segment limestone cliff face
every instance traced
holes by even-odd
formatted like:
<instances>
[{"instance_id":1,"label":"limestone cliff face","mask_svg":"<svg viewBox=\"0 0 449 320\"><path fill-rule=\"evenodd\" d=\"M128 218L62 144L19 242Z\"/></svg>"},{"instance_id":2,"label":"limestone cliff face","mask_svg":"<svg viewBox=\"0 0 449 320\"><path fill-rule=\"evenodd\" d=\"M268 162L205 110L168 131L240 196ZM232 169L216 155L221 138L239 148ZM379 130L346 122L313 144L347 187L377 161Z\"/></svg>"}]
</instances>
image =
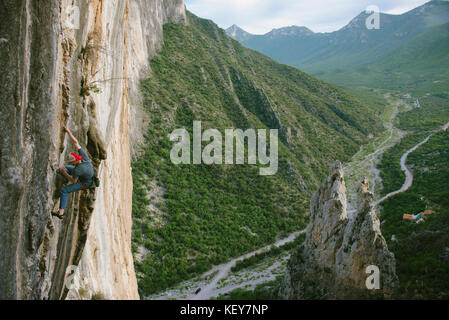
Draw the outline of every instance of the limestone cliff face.
<instances>
[{"instance_id":1,"label":"limestone cliff face","mask_svg":"<svg viewBox=\"0 0 449 320\"><path fill-rule=\"evenodd\" d=\"M289 262L287 272L280 290L280 295L286 299L354 299L384 297L388 298L393 294L398 282L395 270L395 261L394 256L388 249L380 230L380 222L372 205L373 194L369 192L367 182L362 183L361 194L361 202L359 208L354 212L347 212L346 190L341 163L337 162L331 168L331 173L327 180L313 196L311 200L310 219L305 242ZM369 276L366 272L368 266L378 266L380 273L380 290L367 290L366 281Z\"/></svg>"},{"instance_id":2,"label":"limestone cliff face","mask_svg":"<svg viewBox=\"0 0 449 320\"><path fill-rule=\"evenodd\" d=\"M138 120L140 99L138 92L139 81L149 67L148 61L162 45L162 25L167 22L186 23L184 4L182 0L145 1L61 0L4 0L0 16L0 58L6 71L1 74L0 102L1 106L0 127L3 133L0 138L0 299L46 299L89 298L91 293L101 293L109 299L137 299L138 295L131 250L131 211L132 181L130 161L131 146L139 143L139 132L145 123ZM100 188L79 193L71 197L65 219L61 222L50 217L50 211L56 205L61 182L56 178L55 172L68 152L74 151L61 129L62 124L67 124L91 157L101 182ZM68 290L65 284L71 275L65 271L72 265L79 266L77 273L82 281L82 290ZM72 5L79 7L80 21L78 30L64 21Z\"/></svg>"}]
</instances>

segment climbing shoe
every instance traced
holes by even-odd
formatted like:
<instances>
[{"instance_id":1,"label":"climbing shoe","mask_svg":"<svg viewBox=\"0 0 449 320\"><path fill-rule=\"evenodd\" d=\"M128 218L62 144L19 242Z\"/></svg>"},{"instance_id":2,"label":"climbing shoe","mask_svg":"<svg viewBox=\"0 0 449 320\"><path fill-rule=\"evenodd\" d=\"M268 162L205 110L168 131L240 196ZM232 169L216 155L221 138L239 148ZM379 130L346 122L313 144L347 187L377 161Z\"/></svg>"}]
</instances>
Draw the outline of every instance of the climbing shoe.
<instances>
[{"instance_id":1,"label":"climbing shoe","mask_svg":"<svg viewBox=\"0 0 449 320\"><path fill-rule=\"evenodd\" d=\"M60 219L61 220L63 219L64 215L59 214L59 212L52 212L51 215Z\"/></svg>"}]
</instances>

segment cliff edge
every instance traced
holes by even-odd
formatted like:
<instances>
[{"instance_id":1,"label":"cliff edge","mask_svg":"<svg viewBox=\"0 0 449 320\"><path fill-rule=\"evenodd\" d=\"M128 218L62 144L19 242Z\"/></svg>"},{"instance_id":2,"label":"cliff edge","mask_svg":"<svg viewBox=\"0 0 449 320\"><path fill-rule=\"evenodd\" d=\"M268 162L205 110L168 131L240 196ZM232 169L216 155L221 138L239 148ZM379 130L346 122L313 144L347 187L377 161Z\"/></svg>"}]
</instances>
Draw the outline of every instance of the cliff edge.
<instances>
[{"instance_id":1,"label":"cliff edge","mask_svg":"<svg viewBox=\"0 0 449 320\"><path fill-rule=\"evenodd\" d=\"M138 87L152 56L162 47L162 25L167 22L187 23L183 0L146 1L142 0L112 1L88 0L4 0L0 16L0 57L5 71L0 76L0 128L4 133L0 139L0 299L90 299L94 293L109 299L138 299L138 293L131 249L131 222L132 186L131 163L132 146L137 146L145 124L139 119L140 97ZM90 156L101 182L101 187L71 195L64 221L53 220L49 214L56 205L61 185L56 178L56 170L63 165L66 154L73 151L62 130L62 124L67 124ZM74 273L78 279L76 285L72 285Z\"/></svg>"}]
</instances>

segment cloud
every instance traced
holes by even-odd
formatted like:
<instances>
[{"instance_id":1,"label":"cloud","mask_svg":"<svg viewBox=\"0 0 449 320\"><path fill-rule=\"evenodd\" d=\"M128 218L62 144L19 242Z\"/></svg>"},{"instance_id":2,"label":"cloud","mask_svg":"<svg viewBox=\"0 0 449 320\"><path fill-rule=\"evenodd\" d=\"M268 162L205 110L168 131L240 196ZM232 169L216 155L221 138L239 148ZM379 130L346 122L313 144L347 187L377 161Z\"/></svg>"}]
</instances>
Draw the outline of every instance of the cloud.
<instances>
[{"instance_id":1,"label":"cloud","mask_svg":"<svg viewBox=\"0 0 449 320\"><path fill-rule=\"evenodd\" d=\"M334 31L342 27L370 5L378 6L382 12L393 14L399 14L410 10L429 1L426 0L310 0L184 0L188 10L201 17L211 19L221 27L226 28L235 23L247 31L256 34L263 34L273 29L291 25L305 26L316 32L329 32Z\"/></svg>"}]
</instances>

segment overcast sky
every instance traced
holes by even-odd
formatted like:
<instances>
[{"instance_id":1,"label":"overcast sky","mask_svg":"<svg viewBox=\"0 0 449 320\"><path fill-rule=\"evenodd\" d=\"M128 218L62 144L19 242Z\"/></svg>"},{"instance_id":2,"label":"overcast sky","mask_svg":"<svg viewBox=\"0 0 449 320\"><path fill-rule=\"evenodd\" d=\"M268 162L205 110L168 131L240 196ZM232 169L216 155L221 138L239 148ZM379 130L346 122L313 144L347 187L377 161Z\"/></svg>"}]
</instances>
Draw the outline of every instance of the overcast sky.
<instances>
[{"instance_id":1,"label":"overcast sky","mask_svg":"<svg viewBox=\"0 0 449 320\"><path fill-rule=\"evenodd\" d=\"M200 17L210 19L223 28L236 24L252 34L264 34L275 28L283 27L292 25L305 26L316 32L331 32L339 29L344 26L352 19L371 5L377 6L382 13L401 14L425 3L430 0L313 0L185 0L187 9Z\"/></svg>"}]
</instances>

